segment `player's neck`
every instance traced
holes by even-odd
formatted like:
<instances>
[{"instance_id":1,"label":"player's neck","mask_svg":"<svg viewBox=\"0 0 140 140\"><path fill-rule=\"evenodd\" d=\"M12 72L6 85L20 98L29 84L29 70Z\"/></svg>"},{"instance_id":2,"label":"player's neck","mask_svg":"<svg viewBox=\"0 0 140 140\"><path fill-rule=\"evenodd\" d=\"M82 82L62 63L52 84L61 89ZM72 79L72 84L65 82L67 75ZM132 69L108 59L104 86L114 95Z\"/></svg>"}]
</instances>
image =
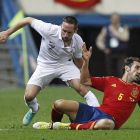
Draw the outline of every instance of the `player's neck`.
<instances>
[{"instance_id":1,"label":"player's neck","mask_svg":"<svg viewBox=\"0 0 140 140\"><path fill-rule=\"evenodd\" d=\"M125 73L122 78L122 80L126 82L127 83L132 84L133 82L129 76Z\"/></svg>"},{"instance_id":2,"label":"player's neck","mask_svg":"<svg viewBox=\"0 0 140 140\"><path fill-rule=\"evenodd\" d=\"M70 40L66 42L64 42L64 47L66 47L70 46L71 40Z\"/></svg>"}]
</instances>

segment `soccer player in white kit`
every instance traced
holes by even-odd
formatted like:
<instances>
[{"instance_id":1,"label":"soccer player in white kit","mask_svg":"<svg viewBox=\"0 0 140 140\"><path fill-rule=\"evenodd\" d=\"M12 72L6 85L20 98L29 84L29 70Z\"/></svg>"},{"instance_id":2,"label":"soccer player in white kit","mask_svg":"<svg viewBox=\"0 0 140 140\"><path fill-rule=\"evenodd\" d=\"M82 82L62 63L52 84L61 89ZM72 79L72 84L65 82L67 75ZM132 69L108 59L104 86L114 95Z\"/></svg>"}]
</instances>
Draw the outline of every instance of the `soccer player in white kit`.
<instances>
[{"instance_id":1,"label":"soccer player in white kit","mask_svg":"<svg viewBox=\"0 0 140 140\"><path fill-rule=\"evenodd\" d=\"M0 33L0 42L2 42L6 41L9 36L16 31L21 28L29 24L33 28L42 36L40 51L37 60L37 67L35 71L28 82L27 85L24 98L26 104L30 109L24 117L23 120L23 125L28 125L32 120L35 115L38 111L40 107L40 106L37 102L36 95L55 78L59 78L65 82L71 87L75 89L79 94L85 98L88 105L93 106L99 106L98 100L97 100L95 96L92 92L88 90L88 88L80 83L80 70L82 67L83 62L82 55L82 49L83 41L81 37L77 34L78 26L78 22L76 18L71 16L66 16L68 17L64 17L63 21L61 25L61 26L50 24L52 23L46 23L40 20L35 19L31 17L27 17L23 19L16 24L12 27L7 30Z\"/></svg>"}]
</instances>

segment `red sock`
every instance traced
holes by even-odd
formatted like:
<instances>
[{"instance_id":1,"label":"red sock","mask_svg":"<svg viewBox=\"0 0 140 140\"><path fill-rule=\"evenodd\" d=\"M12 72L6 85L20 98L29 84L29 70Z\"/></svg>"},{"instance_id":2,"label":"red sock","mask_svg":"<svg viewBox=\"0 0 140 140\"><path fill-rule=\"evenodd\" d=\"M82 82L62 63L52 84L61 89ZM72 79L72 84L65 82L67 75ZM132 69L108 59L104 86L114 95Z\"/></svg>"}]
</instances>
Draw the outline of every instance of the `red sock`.
<instances>
[{"instance_id":1,"label":"red sock","mask_svg":"<svg viewBox=\"0 0 140 140\"><path fill-rule=\"evenodd\" d=\"M54 103L53 107L54 107L51 112L51 118L53 122L61 122L63 115L63 113L56 108Z\"/></svg>"},{"instance_id":2,"label":"red sock","mask_svg":"<svg viewBox=\"0 0 140 140\"><path fill-rule=\"evenodd\" d=\"M83 130L90 129L94 129L94 127L97 122L95 121L91 121L89 122L84 124L72 123L70 125L71 129L76 130Z\"/></svg>"}]
</instances>

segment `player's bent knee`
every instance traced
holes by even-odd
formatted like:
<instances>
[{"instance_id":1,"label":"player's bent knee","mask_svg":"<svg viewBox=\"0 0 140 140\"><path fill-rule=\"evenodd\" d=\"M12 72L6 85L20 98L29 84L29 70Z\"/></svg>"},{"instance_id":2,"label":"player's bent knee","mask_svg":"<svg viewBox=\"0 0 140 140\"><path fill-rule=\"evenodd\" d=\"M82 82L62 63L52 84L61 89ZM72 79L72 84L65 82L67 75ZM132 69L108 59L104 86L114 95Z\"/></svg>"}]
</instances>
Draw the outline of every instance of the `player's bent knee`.
<instances>
[{"instance_id":1,"label":"player's bent knee","mask_svg":"<svg viewBox=\"0 0 140 140\"><path fill-rule=\"evenodd\" d=\"M25 100L28 101L32 101L37 95L40 91L41 89L41 87L34 85L27 85L25 93Z\"/></svg>"},{"instance_id":2,"label":"player's bent knee","mask_svg":"<svg viewBox=\"0 0 140 140\"><path fill-rule=\"evenodd\" d=\"M98 121L95 126L94 129L98 130L102 129L109 130L113 130L115 128L115 124L113 120L107 119L102 119Z\"/></svg>"},{"instance_id":3,"label":"player's bent knee","mask_svg":"<svg viewBox=\"0 0 140 140\"><path fill-rule=\"evenodd\" d=\"M32 101L35 97L28 94L25 94L25 100L29 102L30 101Z\"/></svg>"},{"instance_id":4,"label":"player's bent knee","mask_svg":"<svg viewBox=\"0 0 140 140\"><path fill-rule=\"evenodd\" d=\"M58 100L56 100L54 104L55 106L55 108L60 109L64 106L64 100L62 99ZM54 106L53 107L54 109Z\"/></svg>"},{"instance_id":5,"label":"player's bent knee","mask_svg":"<svg viewBox=\"0 0 140 140\"><path fill-rule=\"evenodd\" d=\"M26 90L25 95L25 100L27 101L31 101L36 97L30 90Z\"/></svg>"}]
</instances>

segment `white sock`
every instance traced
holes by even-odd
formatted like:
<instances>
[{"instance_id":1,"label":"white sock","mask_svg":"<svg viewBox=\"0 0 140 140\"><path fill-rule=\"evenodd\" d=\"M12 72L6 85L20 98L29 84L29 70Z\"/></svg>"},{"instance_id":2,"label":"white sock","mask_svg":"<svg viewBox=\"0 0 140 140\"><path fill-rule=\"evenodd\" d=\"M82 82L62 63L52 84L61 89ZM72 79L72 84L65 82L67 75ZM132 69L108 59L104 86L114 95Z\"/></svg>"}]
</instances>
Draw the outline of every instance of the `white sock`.
<instances>
[{"instance_id":1,"label":"white sock","mask_svg":"<svg viewBox=\"0 0 140 140\"><path fill-rule=\"evenodd\" d=\"M85 98L88 105L91 106L95 107L99 107L100 105L95 95L90 91L83 97Z\"/></svg>"},{"instance_id":2,"label":"white sock","mask_svg":"<svg viewBox=\"0 0 140 140\"><path fill-rule=\"evenodd\" d=\"M24 95L25 104L30 108L33 113L37 112L38 111L38 107L37 100L35 97L32 101L28 102L26 100Z\"/></svg>"}]
</instances>

